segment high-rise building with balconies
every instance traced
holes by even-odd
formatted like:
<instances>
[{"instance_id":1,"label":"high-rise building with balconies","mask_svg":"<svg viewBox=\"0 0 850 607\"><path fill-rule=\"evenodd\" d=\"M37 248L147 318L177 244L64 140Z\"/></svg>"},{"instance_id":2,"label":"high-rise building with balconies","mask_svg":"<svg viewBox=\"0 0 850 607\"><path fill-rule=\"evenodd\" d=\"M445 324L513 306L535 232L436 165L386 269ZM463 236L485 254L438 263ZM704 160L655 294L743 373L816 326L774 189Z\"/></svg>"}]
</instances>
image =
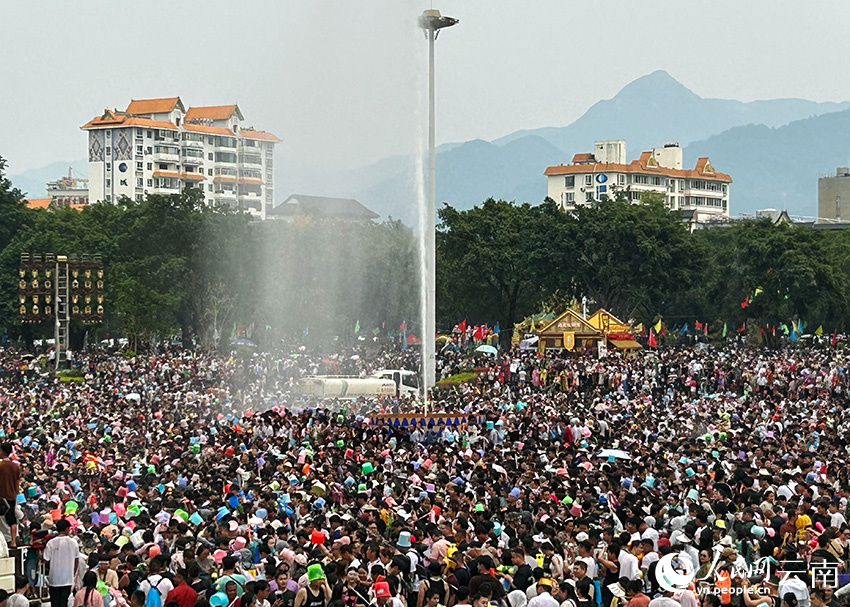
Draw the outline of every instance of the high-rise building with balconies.
<instances>
[{"instance_id":1,"label":"high-rise building with balconies","mask_svg":"<svg viewBox=\"0 0 850 607\"><path fill-rule=\"evenodd\" d=\"M108 110L81 127L89 133L89 198L92 202L115 201L124 196L138 201L147 194L174 194L190 187L202 189L207 206L228 205L262 219L273 206L274 145L280 141L274 134L242 126L244 118L237 104L185 108L179 97L131 101L124 111Z\"/></svg>"}]
</instances>

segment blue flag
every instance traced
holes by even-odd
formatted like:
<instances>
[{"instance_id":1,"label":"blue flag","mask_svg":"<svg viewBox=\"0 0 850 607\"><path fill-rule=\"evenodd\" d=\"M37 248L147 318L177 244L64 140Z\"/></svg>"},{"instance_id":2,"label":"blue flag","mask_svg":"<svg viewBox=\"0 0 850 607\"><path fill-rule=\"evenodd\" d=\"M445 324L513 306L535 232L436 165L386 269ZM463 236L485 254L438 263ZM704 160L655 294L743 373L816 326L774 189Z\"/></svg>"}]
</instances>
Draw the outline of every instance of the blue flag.
<instances>
[{"instance_id":1,"label":"blue flag","mask_svg":"<svg viewBox=\"0 0 850 607\"><path fill-rule=\"evenodd\" d=\"M789 337L791 341L796 342L798 338L797 329L796 325L792 322L792 326Z\"/></svg>"},{"instance_id":2,"label":"blue flag","mask_svg":"<svg viewBox=\"0 0 850 607\"><path fill-rule=\"evenodd\" d=\"M497 321L494 326L492 330L493 333L498 335L500 332L499 322Z\"/></svg>"},{"instance_id":3,"label":"blue flag","mask_svg":"<svg viewBox=\"0 0 850 607\"><path fill-rule=\"evenodd\" d=\"M682 335L686 334L688 330L688 326L686 322L681 329L680 332L681 336Z\"/></svg>"}]
</instances>

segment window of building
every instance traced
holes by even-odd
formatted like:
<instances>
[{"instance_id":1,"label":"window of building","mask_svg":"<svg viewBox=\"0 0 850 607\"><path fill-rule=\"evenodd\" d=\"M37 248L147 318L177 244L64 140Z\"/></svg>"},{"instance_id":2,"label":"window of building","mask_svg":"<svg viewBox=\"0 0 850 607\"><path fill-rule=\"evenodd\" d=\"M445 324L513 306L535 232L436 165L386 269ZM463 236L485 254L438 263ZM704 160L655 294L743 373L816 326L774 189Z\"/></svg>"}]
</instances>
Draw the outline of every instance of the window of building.
<instances>
[{"instance_id":1,"label":"window of building","mask_svg":"<svg viewBox=\"0 0 850 607\"><path fill-rule=\"evenodd\" d=\"M109 139L111 138L111 130L107 130L106 133L106 138Z\"/></svg>"},{"instance_id":2,"label":"window of building","mask_svg":"<svg viewBox=\"0 0 850 607\"><path fill-rule=\"evenodd\" d=\"M586 202L593 202L594 198L594 196L593 192L586 192L585 195Z\"/></svg>"},{"instance_id":3,"label":"window of building","mask_svg":"<svg viewBox=\"0 0 850 607\"><path fill-rule=\"evenodd\" d=\"M593 176L589 174L587 175L585 175L585 185L589 186L593 185Z\"/></svg>"},{"instance_id":4,"label":"window of building","mask_svg":"<svg viewBox=\"0 0 850 607\"><path fill-rule=\"evenodd\" d=\"M137 178L136 181L136 186L139 187L143 187L143 178Z\"/></svg>"},{"instance_id":5,"label":"window of building","mask_svg":"<svg viewBox=\"0 0 850 607\"><path fill-rule=\"evenodd\" d=\"M564 199L566 203L574 203L575 199L575 193L573 192L566 192L564 195Z\"/></svg>"},{"instance_id":6,"label":"window of building","mask_svg":"<svg viewBox=\"0 0 850 607\"><path fill-rule=\"evenodd\" d=\"M679 189L680 191L684 190L685 186L685 181L683 180L679 180Z\"/></svg>"},{"instance_id":7,"label":"window of building","mask_svg":"<svg viewBox=\"0 0 850 607\"><path fill-rule=\"evenodd\" d=\"M152 187L153 183L151 182L154 180L150 179L147 179L146 182L147 187Z\"/></svg>"},{"instance_id":8,"label":"window of building","mask_svg":"<svg viewBox=\"0 0 850 607\"><path fill-rule=\"evenodd\" d=\"M111 179L106 179L105 183L107 188L111 186Z\"/></svg>"},{"instance_id":9,"label":"window of building","mask_svg":"<svg viewBox=\"0 0 850 607\"><path fill-rule=\"evenodd\" d=\"M111 167L111 162L107 162L106 165L106 170L107 172L111 171L112 165Z\"/></svg>"},{"instance_id":10,"label":"window of building","mask_svg":"<svg viewBox=\"0 0 850 607\"><path fill-rule=\"evenodd\" d=\"M136 162L136 170L138 171L142 171L144 168L144 163L140 161Z\"/></svg>"},{"instance_id":11,"label":"window of building","mask_svg":"<svg viewBox=\"0 0 850 607\"><path fill-rule=\"evenodd\" d=\"M135 196L136 202L142 202L143 200L143 194L136 194Z\"/></svg>"},{"instance_id":12,"label":"window of building","mask_svg":"<svg viewBox=\"0 0 850 607\"><path fill-rule=\"evenodd\" d=\"M207 140L208 144L210 145L214 145L214 138L212 137L208 137Z\"/></svg>"},{"instance_id":13,"label":"window of building","mask_svg":"<svg viewBox=\"0 0 850 607\"><path fill-rule=\"evenodd\" d=\"M139 145L137 145L136 148L136 155L138 156L142 156L144 153L143 146Z\"/></svg>"},{"instance_id":14,"label":"window of building","mask_svg":"<svg viewBox=\"0 0 850 607\"><path fill-rule=\"evenodd\" d=\"M135 132L135 136L137 140L142 140L143 138L143 133L142 129L136 129Z\"/></svg>"},{"instance_id":15,"label":"window of building","mask_svg":"<svg viewBox=\"0 0 850 607\"><path fill-rule=\"evenodd\" d=\"M619 174L618 177L618 185L625 185L626 181L625 176L624 174Z\"/></svg>"},{"instance_id":16,"label":"window of building","mask_svg":"<svg viewBox=\"0 0 850 607\"><path fill-rule=\"evenodd\" d=\"M605 185L602 185L598 186L598 191L600 195L608 193L607 192L607 186Z\"/></svg>"},{"instance_id":17,"label":"window of building","mask_svg":"<svg viewBox=\"0 0 850 607\"><path fill-rule=\"evenodd\" d=\"M208 191L212 192L213 190L213 186L212 184L208 184Z\"/></svg>"},{"instance_id":18,"label":"window of building","mask_svg":"<svg viewBox=\"0 0 850 607\"><path fill-rule=\"evenodd\" d=\"M153 147L151 146L147 146L146 149L145 154L152 154Z\"/></svg>"},{"instance_id":19,"label":"window of building","mask_svg":"<svg viewBox=\"0 0 850 607\"><path fill-rule=\"evenodd\" d=\"M152 132L151 130L147 130L146 133L146 138L150 139L152 136Z\"/></svg>"},{"instance_id":20,"label":"window of building","mask_svg":"<svg viewBox=\"0 0 850 607\"><path fill-rule=\"evenodd\" d=\"M230 152L215 152L215 162L236 163L237 161L237 154Z\"/></svg>"},{"instance_id":21,"label":"window of building","mask_svg":"<svg viewBox=\"0 0 850 607\"><path fill-rule=\"evenodd\" d=\"M150 163L147 163L147 169L148 171L152 170L152 163L148 162Z\"/></svg>"},{"instance_id":22,"label":"window of building","mask_svg":"<svg viewBox=\"0 0 850 607\"><path fill-rule=\"evenodd\" d=\"M214 158L214 154L212 153L208 153L208 160L212 161Z\"/></svg>"},{"instance_id":23,"label":"window of building","mask_svg":"<svg viewBox=\"0 0 850 607\"><path fill-rule=\"evenodd\" d=\"M104 197L104 200L108 202L111 202L111 196L110 194L106 194Z\"/></svg>"},{"instance_id":24,"label":"window of building","mask_svg":"<svg viewBox=\"0 0 850 607\"><path fill-rule=\"evenodd\" d=\"M168 164L166 163L160 163L157 167L161 170L167 170L168 168Z\"/></svg>"},{"instance_id":25,"label":"window of building","mask_svg":"<svg viewBox=\"0 0 850 607\"><path fill-rule=\"evenodd\" d=\"M213 175L213 169L209 168L211 169L208 169L208 175L211 176Z\"/></svg>"},{"instance_id":26,"label":"window of building","mask_svg":"<svg viewBox=\"0 0 850 607\"><path fill-rule=\"evenodd\" d=\"M175 119L175 123L179 128L181 119L178 117L176 117Z\"/></svg>"},{"instance_id":27,"label":"window of building","mask_svg":"<svg viewBox=\"0 0 850 607\"><path fill-rule=\"evenodd\" d=\"M570 175L565 177L565 187L569 188L574 187L575 183L575 176Z\"/></svg>"},{"instance_id":28,"label":"window of building","mask_svg":"<svg viewBox=\"0 0 850 607\"><path fill-rule=\"evenodd\" d=\"M105 154L107 158L111 156L111 146L106 146L105 150Z\"/></svg>"}]
</instances>

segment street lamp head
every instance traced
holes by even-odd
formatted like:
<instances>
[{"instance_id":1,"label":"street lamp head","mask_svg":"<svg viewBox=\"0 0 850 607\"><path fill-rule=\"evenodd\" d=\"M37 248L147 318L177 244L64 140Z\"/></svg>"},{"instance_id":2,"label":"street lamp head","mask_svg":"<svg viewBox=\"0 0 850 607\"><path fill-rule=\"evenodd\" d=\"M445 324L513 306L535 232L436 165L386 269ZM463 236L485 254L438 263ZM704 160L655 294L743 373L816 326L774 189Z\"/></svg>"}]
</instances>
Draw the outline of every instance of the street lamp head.
<instances>
[{"instance_id":1,"label":"street lamp head","mask_svg":"<svg viewBox=\"0 0 850 607\"><path fill-rule=\"evenodd\" d=\"M435 31L458 24L459 20L454 18L441 15L440 11L435 9L426 9L419 18L419 27L425 30Z\"/></svg>"}]
</instances>

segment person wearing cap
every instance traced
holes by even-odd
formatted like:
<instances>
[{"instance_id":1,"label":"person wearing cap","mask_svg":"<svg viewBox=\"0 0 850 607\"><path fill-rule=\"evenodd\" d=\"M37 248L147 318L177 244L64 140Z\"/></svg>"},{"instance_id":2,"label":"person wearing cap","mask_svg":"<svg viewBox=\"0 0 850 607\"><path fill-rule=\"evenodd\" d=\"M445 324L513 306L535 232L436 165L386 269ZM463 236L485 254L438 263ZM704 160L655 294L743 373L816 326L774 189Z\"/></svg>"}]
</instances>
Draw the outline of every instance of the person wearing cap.
<instances>
[{"instance_id":1,"label":"person wearing cap","mask_svg":"<svg viewBox=\"0 0 850 607\"><path fill-rule=\"evenodd\" d=\"M119 587L119 579L116 571L110 568L110 559L109 555L105 553L98 554L97 570L96 571L98 580L104 582L109 587L117 590Z\"/></svg>"},{"instance_id":2,"label":"person wearing cap","mask_svg":"<svg viewBox=\"0 0 850 607\"><path fill-rule=\"evenodd\" d=\"M308 576L309 580L307 585L299 590L295 598L294 607L327 607L331 601L332 592L321 566L317 564L313 564L308 567Z\"/></svg>"},{"instance_id":3,"label":"person wearing cap","mask_svg":"<svg viewBox=\"0 0 850 607\"><path fill-rule=\"evenodd\" d=\"M537 592L536 596L528 601L527 607L560 607L559 603L551 594L555 583L549 578L541 578L536 584Z\"/></svg>"}]
</instances>

